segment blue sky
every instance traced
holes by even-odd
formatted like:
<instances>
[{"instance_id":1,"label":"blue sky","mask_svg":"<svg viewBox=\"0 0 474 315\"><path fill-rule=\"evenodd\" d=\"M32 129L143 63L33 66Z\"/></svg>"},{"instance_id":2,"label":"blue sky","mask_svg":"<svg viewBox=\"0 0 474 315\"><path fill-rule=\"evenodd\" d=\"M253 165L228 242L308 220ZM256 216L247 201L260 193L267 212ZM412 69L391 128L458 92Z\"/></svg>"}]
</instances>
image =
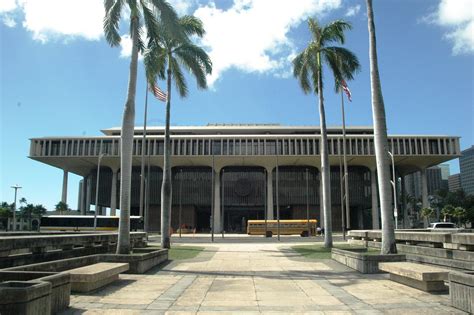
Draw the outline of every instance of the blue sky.
<instances>
[{"instance_id":1,"label":"blue sky","mask_svg":"<svg viewBox=\"0 0 474 315\"><path fill-rule=\"evenodd\" d=\"M19 194L30 202L43 204L50 210L61 198L62 171L27 158L29 150L29 137L99 135L101 129L120 125L128 78L129 42L124 23L122 47L112 48L104 41L101 28L103 13L101 0L4 0L0 6L0 63L1 81L0 142L0 201L13 202L12 183L23 186ZM300 0L291 2L280 0L259 0L193 1L173 0L173 4L180 13L194 14L203 20L208 35L201 42L212 57L214 68L209 91L196 90L194 81L189 79L190 94L186 99L175 98L172 102L172 125L204 125L208 123L279 123L289 125L318 125L317 98L313 95L304 95L291 74L290 59L308 43L309 37L306 21L308 16L317 17L323 24L339 18L352 22L353 30L347 33L346 47L355 52L361 61L362 70L350 84L354 102L347 106L346 117L348 125L372 125L368 55L368 40L365 1L333 0ZM390 134L436 134L460 136L462 150L474 144L474 60L474 0L374 0L380 69ZM328 125L340 125L339 97L334 95L331 75L326 73L325 97ZM140 63L136 103L136 125L142 125L144 93L143 67ZM164 104L154 100L149 111L149 124L160 125L164 123ZM73 209L77 207L78 176L70 175L68 202ZM458 161L451 161L451 173L459 172Z\"/></svg>"}]
</instances>

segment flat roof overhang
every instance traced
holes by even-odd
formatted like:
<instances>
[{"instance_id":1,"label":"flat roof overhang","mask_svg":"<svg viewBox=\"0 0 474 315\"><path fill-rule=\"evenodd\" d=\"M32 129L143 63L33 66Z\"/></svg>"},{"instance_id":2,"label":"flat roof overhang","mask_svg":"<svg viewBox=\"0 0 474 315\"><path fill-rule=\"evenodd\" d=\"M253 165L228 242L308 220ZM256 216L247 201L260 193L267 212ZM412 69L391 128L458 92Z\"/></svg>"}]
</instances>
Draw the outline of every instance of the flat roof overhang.
<instances>
[{"instance_id":1,"label":"flat roof overhang","mask_svg":"<svg viewBox=\"0 0 474 315\"><path fill-rule=\"evenodd\" d=\"M257 166L269 168L274 168L277 164L281 166L291 165L310 166L320 168L321 161L320 156L296 156L282 155L277 157L276 155L255 156L227 155L214 156L214 164L216 168L221 168L227 166ZM48 165L82 176L88 175L92 169L96 168L98 164L98 159L96 156L82 157L44 157L30 156L30 158ZM458 155L443 156L439 155L427 155L419 156L401 155L394 157L396 169L403 175L418 171L422 168L433 166L446 162L459 157ZM213 157L209 155L204 156L172 156L171 161L172 167L183 166L183 167L198 166L205 166L212 167L213 161ZM370 169L376 167L376 163L375 156L355 156L347 155L347 161L349 166L364 166ZM101 166L117 169L120 167L120 156L104 156L101 161ZM152 166L163 167L163 156L150 156L150 162ZM338 166L343 157L331 155L329 158L331 166ZM141 156L133 156L133 166L141 166Z\"/></svg>"}]
</instances>

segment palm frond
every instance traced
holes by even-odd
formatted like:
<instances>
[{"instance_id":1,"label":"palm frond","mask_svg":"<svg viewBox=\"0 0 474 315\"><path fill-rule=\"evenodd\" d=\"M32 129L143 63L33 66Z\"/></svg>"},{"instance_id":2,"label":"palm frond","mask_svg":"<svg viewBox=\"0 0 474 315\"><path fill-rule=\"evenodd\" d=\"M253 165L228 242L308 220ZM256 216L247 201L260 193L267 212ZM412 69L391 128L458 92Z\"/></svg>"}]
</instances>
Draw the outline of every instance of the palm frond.
<instances>
[{"instance_id":1,"label":"palm frond","mask_svg":"<svg viewBox=\"0 0 474 315\"><path fill-rule=\"evenodd\" d=\"M294 58L292 62L293 66L293 73L294 77L298 79L300 86L305 94L307 94L311 92L312 88L311 89L311 84L309 80L309 72L307 60L308 56L307 55L307 50L305 50L299 54Z\"/></svg>"},{"instance_id":2,"label":"palm frond","mask_svg":"<svg viewBox=\"0 0 474 315\"><path fill-rule=\"evenodd\" d=\"M105 14L103 22L103 27L106 39L108 43L112 46L117 46L120 44L121 38L119 34L119 23L121 15L123 4L123 0L105 0L104 2Z\"/></svg>"},{"instance_id":3,"label":"palm frond","mask_svg":"<svg viewBox=\"0 0 474 315\"><path fill-rule=\"evenodd\" d=\"M335 81L335 88L337 92L340 87L340 82L343 80L351 80L354 78L354 74L358 73L360 70L360 65L359 61L357 57L354 53L347 49L342 47L325 47L322 51L326 61L334 75Z\"/></svg>"},{"instance_id":4,"label":"palm frond","mask_svg":"<svg viewBox=\"0 0 474 315\"><path fill-rule=\"evenodd\" d=\"M165 0L146 0L151 2L156 10L159 18L159 27L162 29L158 31L162 34L169 34L170 38L175 38L179 40L183 40L186 38L185 35L180 27L177 14L173 7Z\"/></svg>"},{"instance_id":5,"label":"palm frond","mask_svg":"<svg viewBox=\"0 0 474 315\"><path fill-rule=\"evenodd\" d=\"M327 25L322 29L321 36L321 41L322 45L323 45L328 42L333 42L333 41L337 42L341 44L344 44L345 40L345 36L344 31L346 30L350 30L352 27L350 23L341 20L337 20Z\"/></svg>"},{"instance_id":6,"label":"palm frond","mask_svg":"<svg viewBox=\"0 0 474 315\"><path fill-rule=\"evenodd\" d=\"M193 44L187 43L182 45L175 50L176 55L181 64L182 64L186 67L188 71L192 73L195 78L197 82L198 87L203 89L207 88L207 84L206 75L212 73L212 63L209 57L205 51L201 48Z\"/></svg>"},{"instance_id":7,"label":"palm frond","mask_svg":"<svg viewBox=\"0 0 474 315\"><path fill-rule=\"evenodd\" d=\"M156 82L156 78L165 79L166 65L166 50L162 47L155 41L153 41L144 52L144 63L146 75L147 79L150 84L154 84Z\"/></svg>"},{"instance_id":8,"label":"palm frond","mask_svg":"<svg viewBox=\"0 0 474 315\"><path fill-rule=\"evenodd\" d=\"M148 37L149 41L151 40L159 37L159 27L158 22L153 12L153 9L149 7L149 2L145 0L140 0L141 8L142 6L143 18L144 24L147 30L147 39Z\"/></svg>"},{"instance_id":9,"label":"palm frond","mask_svg":"<svg viewBox=\"0 0 474 315\"><path fill-rule=\"evenodd\" d=\"M308 21L308 25L313 38L314 39L318 41L321 37L321 32L322 30L317 20L313 18L309 18Z\"/></svg>"},{"instance_id":10,"label":"palm frond","mask_svg":"<svg viewBox=\"0 0 474 315\"><path fill-rule=\"evenodd\" d=\"M204 36L205 32L202 21L198 18L194 16L190 15L186 15L180 18L179 19L179 23L182 29L187 36L198 35L196 36L200 37Z\"/></svg>"},{"instance_id":11,"label":"palm frond","mask_svg":"<svg viewBox=\"0 0 474 315\"><path fill-rule=\"evenodd\" d=\"M176 89L177 89L180 96L184 98L188 95L188 90L185 78L183 73L179 66L177 60L173 57L172 56L169 60L173 78L174 78Z\"/></svg>"}]
</instances>

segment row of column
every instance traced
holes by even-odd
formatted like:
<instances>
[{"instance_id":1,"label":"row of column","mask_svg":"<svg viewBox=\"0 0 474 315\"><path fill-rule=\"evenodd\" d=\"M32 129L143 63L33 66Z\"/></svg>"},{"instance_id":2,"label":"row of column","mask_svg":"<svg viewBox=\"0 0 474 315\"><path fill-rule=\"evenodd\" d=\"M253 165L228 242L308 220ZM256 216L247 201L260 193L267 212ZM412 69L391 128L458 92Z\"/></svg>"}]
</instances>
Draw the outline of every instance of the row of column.
<instances>
[{"instance_id":1,"label":"row of column","mask_svg":"<svg viewBox=\"0 0 474 315\"><path fill-rule=\"evenodd\" d=\"M91 180L88 176L84 176L82 182L83 183L79 186L78 203L78 208L80 211L81 215L84 215L91 210L90 209L92 194L92 185ZM117 179L118 169L112 169L111 191L110 208L110 215L115 217L117 206ZM68 171L64 169L62 191L62 196L61 201L67 204L67 199ZM98 207L98 214L104 214L103 207ZM95 192L98 193L98 187Z\"/></svg>"},{"instance_id":2,"label":"row of column","mask_svg":"<svg viewBox=\"0 0 474 315\"><path fill-rule=\"evenodd\" d=\"M371 187L372 229L380 229L380 221L376 169L372 167L371 171ZM220 180L220 170L215 170L214 191L214 225L215 231L221 231L221 196L220 191L221 187ZM79 196L85 196L85 198L79 198L79 202L78 206L82 215L90 211L91 199L91 181L89 177L85 176L81 185ZM267 195L266 193L267 200L266 205L267 219L271 220L274 219L273 208L274 210L273 199L273 177L272 170L267 170ZM117 207L116 201L117 179L118 169L112 169L111 192L110 215L115 216ZM421 172L422 208L429 207L426 170L424 167ZM61 201L67 204L68 170L63 170L63 180ZM405 227L407 223L407 216L405 202L402 201L404 213L404 223ZM405 187L404 182L402 179L402 198L405 198ZM321 220L323 220L321 211Z\"/></svg>"},{"instance_id":3,"label":"row of column","mask_svg":"<svg viewBox=\"0 0 474 315\"><path fill-rule=\"evenodd\" d=\"M379 210L378 189L376 173L376 169L372 167L371 172L371 193L372 215L372 229L380 229L380 217ZM421 178L421 188L422 204L422 208L427 208L430 206L428 198L428 188L427 179L426 168L420 168ZM408 227L408 214L406 202L406 198L405 183L404 176L401 176L401 201L403 213L403 227L406 228ZM392 179L396 182L397 182L397 179Z\"/></svg>"}]
</instances>

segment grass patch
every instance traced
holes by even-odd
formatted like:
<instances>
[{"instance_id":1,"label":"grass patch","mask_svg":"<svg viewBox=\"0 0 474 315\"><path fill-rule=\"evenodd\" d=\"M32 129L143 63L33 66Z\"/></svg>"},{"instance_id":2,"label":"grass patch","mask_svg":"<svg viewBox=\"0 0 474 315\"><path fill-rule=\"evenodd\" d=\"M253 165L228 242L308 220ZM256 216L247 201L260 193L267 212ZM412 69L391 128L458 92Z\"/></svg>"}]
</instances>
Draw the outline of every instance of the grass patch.
<instances>
[{"instance_id":1,"label":"grass patch","mask_svg":"<svg viewBox=\"0 0 474 315\"><path fill-rule=\"evenodd\" d=\"M168 259L171 260L177 260L190 259L195 257L204 249L203 247L191 246L173 246L168 252Z\"/></svg>"},{"instance_id":2,"label":"grass patch","mask_svg":"<svg viewBox=\"0 0 474 315\"><path fill-rule=\"evenodd\" d=\"M315 244L311 245L298 245L291 248L301 255L306 258L313 259L331 259L331 248L326 248L321 244ZM360 249L365 247L360 247L352 246L346 243L337 243L332 246L335 248L346 250L355 249ZM376 249L369 248L365 254L370 255L376 255L380 253L380 251Z\"/></svg>"}]
</instances>

